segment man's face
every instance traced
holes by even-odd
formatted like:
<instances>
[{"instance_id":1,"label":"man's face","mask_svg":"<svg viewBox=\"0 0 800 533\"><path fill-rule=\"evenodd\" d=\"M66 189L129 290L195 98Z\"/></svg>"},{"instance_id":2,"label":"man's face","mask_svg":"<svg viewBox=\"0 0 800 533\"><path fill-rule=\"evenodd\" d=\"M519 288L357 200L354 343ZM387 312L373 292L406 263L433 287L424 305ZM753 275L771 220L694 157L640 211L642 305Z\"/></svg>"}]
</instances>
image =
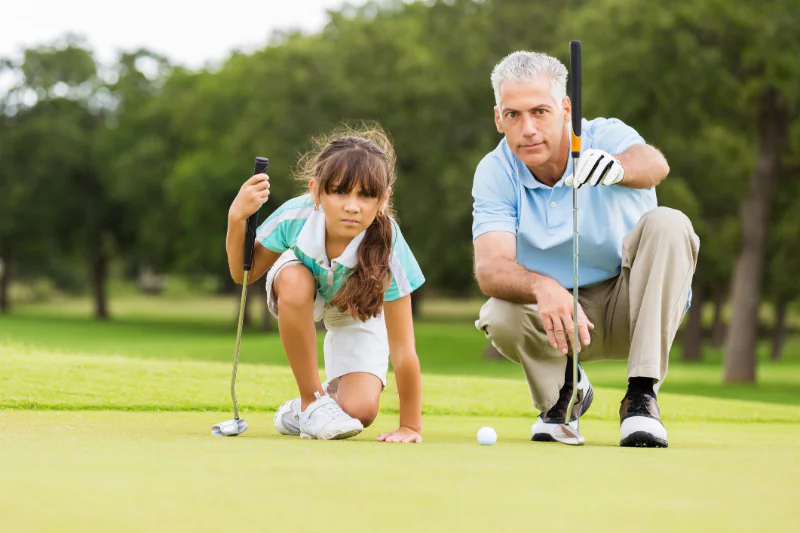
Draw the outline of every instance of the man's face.
<instances>
[{"instance_id":1,"label":"man's face","mask_svg":"<svg viewBox=\"0 0 800 533\"><path fill-rule=\"evenodd\" d=\"M494 108L495 120L498 131L505 134L509 146L515 155L531 169L551 161L558 153L565 136L565 126L570 120L571 106L568 98L564 97L563 102L556 102L552 95L550 80L545 76L540 76L531 82L503 82L500 87L500 104Z\"/></svg>"}]
</instances>

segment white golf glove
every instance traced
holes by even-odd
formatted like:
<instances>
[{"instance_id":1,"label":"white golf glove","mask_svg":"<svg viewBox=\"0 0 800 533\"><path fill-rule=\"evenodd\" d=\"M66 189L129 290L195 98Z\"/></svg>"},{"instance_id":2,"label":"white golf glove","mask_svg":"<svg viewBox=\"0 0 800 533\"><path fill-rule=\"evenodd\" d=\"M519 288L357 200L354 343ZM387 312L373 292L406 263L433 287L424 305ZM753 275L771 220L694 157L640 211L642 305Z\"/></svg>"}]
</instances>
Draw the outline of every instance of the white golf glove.
<instances>
[{"instance_id":1,"label":"white golf glove","mask_svg":"<svg viewBox=\"0 0 800 533\"><path fill-rule=\"evenodd\" d=\"M593 187L601 183L604 185L609 186L620 182L624 176L624 170L622 166L616 158L603 150L595 149L590 149L580 154L577 166L577 170L565 180L566 186L578 188L588 181Z\"/></svg>"}]
</instances>

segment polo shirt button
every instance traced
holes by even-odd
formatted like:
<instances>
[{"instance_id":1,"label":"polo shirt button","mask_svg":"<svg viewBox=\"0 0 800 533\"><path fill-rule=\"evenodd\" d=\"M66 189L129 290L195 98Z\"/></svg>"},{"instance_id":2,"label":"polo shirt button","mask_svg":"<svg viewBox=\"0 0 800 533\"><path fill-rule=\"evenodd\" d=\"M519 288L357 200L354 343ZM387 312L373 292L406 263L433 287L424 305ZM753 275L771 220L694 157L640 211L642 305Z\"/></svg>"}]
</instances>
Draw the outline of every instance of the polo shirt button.
<instances>
[{"instance_id":1,"label":"polo shirt button","mask_svg":"<svg viewBox=\"0 0 800 533\"><path fill-rule=\"evenodd\" d=\"M555 202L551 202L550 206L553 208L555 208L557 205L557 203Z\"/></svg>"}]
</instances>

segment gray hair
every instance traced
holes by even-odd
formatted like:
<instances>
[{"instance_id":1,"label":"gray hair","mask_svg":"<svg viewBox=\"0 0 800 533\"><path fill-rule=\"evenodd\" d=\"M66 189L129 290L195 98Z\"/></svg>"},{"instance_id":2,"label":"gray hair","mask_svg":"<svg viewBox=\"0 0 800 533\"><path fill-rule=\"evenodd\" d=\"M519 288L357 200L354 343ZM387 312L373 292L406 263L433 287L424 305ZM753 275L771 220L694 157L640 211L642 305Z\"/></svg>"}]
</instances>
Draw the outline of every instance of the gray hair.
<instances>
[{"instance_id":1,"label":"gray hair","mask_svg":"<svg viewBox=\"0 0 800 533\"><path fill-rule=\"evenodd\" d=\"M524 82L529 82L541 75L545 75L549 77L551 84L551 93L556 102L560 104L566 94L566 84L568 72L563 63L557 59L543 53L523 51L517 51L508 55L495 66L491 74L491 81L497 105L500 105L500 86L503 81Z\"/></svg>"}]
</instances>

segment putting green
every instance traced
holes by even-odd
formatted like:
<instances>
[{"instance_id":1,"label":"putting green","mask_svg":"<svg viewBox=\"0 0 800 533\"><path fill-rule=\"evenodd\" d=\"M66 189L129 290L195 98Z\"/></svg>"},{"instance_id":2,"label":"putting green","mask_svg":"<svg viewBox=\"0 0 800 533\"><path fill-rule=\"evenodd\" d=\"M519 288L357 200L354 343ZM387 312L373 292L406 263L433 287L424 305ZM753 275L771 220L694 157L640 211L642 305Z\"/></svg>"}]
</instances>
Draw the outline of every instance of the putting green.
<instances>
[{"instance_id":1,"label":"putting green","mask_svg":"<svg viewBox=\"0 0 800 533\"><path fill-rule=\"evenodd\" d=\"M251 413L248 432L237 438L211 438L210 425L230 416L227 412L188 413L8 411L0 411L0 508L4 531L269 531L284 532L355 531L516 531L573 529L580 531L764 531L783 528L792 521L800 471L797 444L800 428L797 424L671 423L669 450L620 449L615 422L588 419L582 426L589 443L583 448L528 442L530 418L427 416L423 445L390 445L371 442L379 431L389 429L397 418L381 414L377 424L352 441L314 442L276 435L268 413ZM474 433L481 425L493 425L501 437L494 447L481 447L475 442Z\"/></svg>"},{"instance_id":2,"label":"putting green","mask_svg":"<svg viewBox=\"0 0 800 533\"><path fill-rule=\"evenodd\" d=\"M373 442L378 433L397 424L398 398L391 373L377 424L351 442L312 442L278 436L271 424L272 410L297 392L287 365L245 364L240 366L238 394L250 430L238 438L212 438L210 426L231 417L228 394L231 363L56 352L41 348L0 345L0 532L126 531L267 531L271 532L410 531L506 532L540 530L683 532L783 530L794 520L793 504L800 485L800 407L791 405L663 393L658 397L671 442L668 450L619 449L617 412L621 389L595 386L596 400L581 425L589 443L583 449L528 441L534 414L522 375L513 378L424 374L424 445L390 445ZM498 430L499 442L490 448L475 443L476 430L486 424ZM793 373L785 383L797 382Z\"/></svg>"}]
</instances>

